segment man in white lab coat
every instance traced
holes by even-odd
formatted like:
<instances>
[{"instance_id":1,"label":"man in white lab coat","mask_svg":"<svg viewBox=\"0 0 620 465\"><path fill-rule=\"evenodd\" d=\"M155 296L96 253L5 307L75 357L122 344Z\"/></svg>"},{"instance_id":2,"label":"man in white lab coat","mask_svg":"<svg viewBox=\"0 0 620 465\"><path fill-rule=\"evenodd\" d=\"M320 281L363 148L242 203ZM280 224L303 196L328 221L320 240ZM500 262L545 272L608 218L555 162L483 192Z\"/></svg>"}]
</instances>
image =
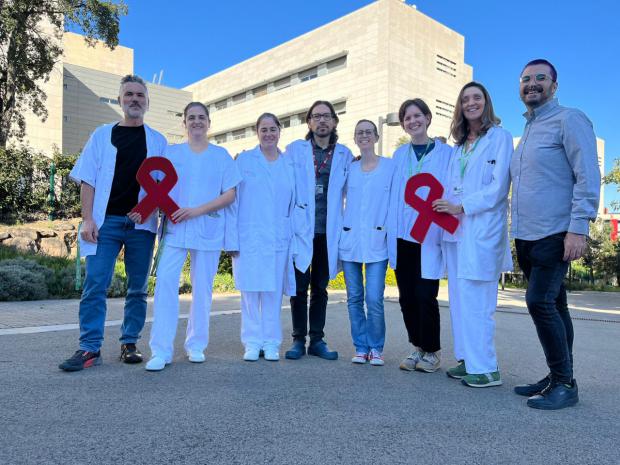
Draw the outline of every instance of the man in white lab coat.
<instances>
[{"instance_id":1,"label":"man in white lab coat","mask_svg":"<svg viewBox=\"0 0 620 465\"><path fill-rule=\"evenodd\" d=\"M121 79L118 99L123 112L123 119L119 122L100 126L92 134L70 174L71 178L81 185L82 220L78 237L81 256L86 258L86 276L79 309L80 341L79 350L58 366L65 371L78 371L101 363L100 349L103 339L106 310L106 292L111 282L118 253L124 248L125 267L128 279L128 288L120 340L121 344L121 360L126 363L141 363L142 355L135 346L145 322L148 275L157 225L157 217L153 215L146 219L141 219L139 214L129 213L145 195L136 180L136 173L146 157L164 155L167 143L165 137L144 124L144 115L149 106L148 91L145 83L139 76L127 75Z\"/></svg>"},{"instance_id":2,"label":"man in white lab coat","mask_svg":"<svg viewBox=\"0 0 620 465\"><path fill-rule=\"evenodd\" d=\"M295 262L296 296L291 297L291 307L294 343L285 355L287 359L298 359L306 353L306 335L311 339L307 351L309 355L315 355L328 360L336 360L339 353L330 350L323 339L328 297L327 290L329 279L335 277L338 271L338 246L341 218L343 189L350 164L353 158L351 151L346 147L337 143L337 127L339 120L332 104L326 101L315 101L307 112L306 119L309 130L305 140L295 141L287 147L285 155L293 159L296 177L297 201L294 213L297 231L309 228L309 233L302 237L313 237L312 242L298 241ZM311 290L309 310L307 295L309 285Z\"/></svg>"}]
</instances>

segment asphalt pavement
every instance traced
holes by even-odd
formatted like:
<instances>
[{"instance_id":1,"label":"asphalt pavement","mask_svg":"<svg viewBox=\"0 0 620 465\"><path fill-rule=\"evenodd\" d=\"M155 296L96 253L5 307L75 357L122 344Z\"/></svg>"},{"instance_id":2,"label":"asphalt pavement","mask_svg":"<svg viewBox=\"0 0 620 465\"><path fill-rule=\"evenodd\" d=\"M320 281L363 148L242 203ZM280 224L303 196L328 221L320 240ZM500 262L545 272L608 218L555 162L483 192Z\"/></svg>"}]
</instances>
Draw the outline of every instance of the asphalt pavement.
<instances>
[{"instance_id":1,"label":"asphalt pavement","mask_svg":"<svg viewBox=\"0 0 620 465\"><path fill-rule=\"evenodd\" d=\"M76 373L63 373L56 366L77 348L77 301L0 303L0 464L331 464L619 464L620 414L617 374L620 370L620 294L596 293L572 293L569 300L573 310L575 331L575 369L580 391L580 403L573 408L551 412L528 409L523 398L511 393L516 384L536 381L547 372L532 322L524 308L522 290L501 291L497 320L497 349L504 386L485 389L467 388L444 374L453 363L449 315L444 288L441 289L442 367L436 374L402 372L397 365L410 351L394 289L388 289L385 308L387 331L384 367L358 366L349 363L353 352L344 292L331 292L325 339L341 356L337 362L307 356L298 361L244 362L241 358L239 300L238 295L216 295L211 320L211 337L205 364L189 364L181 347L187 319L180 320L174 362L161 373L146 373L143 365L120 364L118 336L123 300L110 298L102 365ZM284 339L282 354L290 342L290 311L285 300L282 316ZM148 355L147 343L150 326L148 322L139 346ZM182 298L181 312L186 314L190 300Z\"/></svg>"}]
</instances>

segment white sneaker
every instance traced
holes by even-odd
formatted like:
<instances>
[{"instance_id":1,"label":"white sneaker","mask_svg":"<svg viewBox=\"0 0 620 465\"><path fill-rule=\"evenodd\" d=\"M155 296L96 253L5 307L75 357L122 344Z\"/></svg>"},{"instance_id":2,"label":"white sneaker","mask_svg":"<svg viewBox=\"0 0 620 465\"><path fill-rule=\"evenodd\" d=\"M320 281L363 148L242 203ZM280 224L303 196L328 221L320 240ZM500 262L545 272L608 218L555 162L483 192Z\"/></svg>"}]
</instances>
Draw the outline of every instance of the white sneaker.
<instances>
[{"instance_id":1,"label":"white sneaker","mask_svg":"<svg viewBox=\"0 0 620 465\"><path fill-rule=\"evenodd\" d=\"M275 346L267 345L263 347L264 359L270 361L279 361L279 351L277 347Z\"/></svg>"},{"instance_id":2,"label":"white sneaker","mask_svg":"<svg viewBox=\"0 0 620 465\"><path fill-rule=\"evenodd\" d=\"M205 356L203 352L194 350L192 351L188 351L187 354L189 361L193 363L201 363L205 361Z\"/></svg>"},{"instance_id":3,"label":"white sneaker","mask_svg":"<svg viewBox=\"0 0 620 465\"><path fill-rule=\"evenodd\" d=\"M354 357L351 360L352 363L357 364L365 364L368 358L368 354L359 352L356 352Z\"/></svg>"},{"instance_id":4,"label":"white sneaker","mask_svg":"<svg viewBox=\"0 0 620 465\"><path fill-rule=\"evenodd\" d=\"M245 351L243 358L243 360L248 361L255 361L259 360L260 350L256 348L248 347Z\"/></svg>"},{"instance_id":5,"label":"white sneaker","mask_svg":"<svg viewBox=\"0 0 620 465\"><path fill-rule=\"evenodd\" d=\"M153 356L147 363L145 367L146 371L160 371L164 369L167 364L170 364L164 358L156 356Z\"/></svg>"},{"instance_id":6,"label":"white sneaker","mask_svg":"<svg viewBox=\"0 0 620 465\"><path fill-rule=\"evenodd\" d=\"M415 347L413 352L406 358L402 361L399 367L401 370L410 371L414 371L418 363L424 355L424 353L421 348Z\"/></svg>"},{"instance_id":7,"label":"white sneaker","mask_svg":"<svg viewBox=\"0 0 620 465\"><path fill-rule=\"evenodd\" d=\"M440 365L440 352L439 351L435 352L426 352L417 364L415 368L419 371L430 373L434 372L438 370Z\"/></svg>"},{"instance_id":8,"label":"white sneaker","mask_svg":"<svg viewBox=\"0 0 620 465\"><path fill-rule=\"evenodd\" d=\"M369 358L370 360L370 364L374 366L383 366L385 362L384 362L383 354L376 349L371 349Z\"/></svg>"}]
</instances>

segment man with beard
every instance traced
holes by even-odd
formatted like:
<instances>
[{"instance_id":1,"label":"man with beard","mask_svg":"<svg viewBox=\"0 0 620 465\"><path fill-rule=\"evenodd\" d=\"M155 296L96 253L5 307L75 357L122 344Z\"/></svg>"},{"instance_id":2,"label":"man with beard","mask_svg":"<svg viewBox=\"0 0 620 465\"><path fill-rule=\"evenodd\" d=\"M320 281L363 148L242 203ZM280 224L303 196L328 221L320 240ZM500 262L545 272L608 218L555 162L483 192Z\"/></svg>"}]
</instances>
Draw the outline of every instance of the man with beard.
<instances>
[{"instance_id":1,"label":"man with beard","mask_svg":"<svg viewBox=\"0 0 620 465\"><path fill-rule=\"evenodd\" d=\"M539 382L515 387L516 394L530 397L526 405L538 409L553 410L575 405L578 401L578 387L573 375L573 329L563 282L570 261L580 258L585 251L590 222L596 218L600 191L600 173L597 158L596 141L591 122L581 111L560 106L554 96L558 86L556 69L548 60L538 59L528 63L521 73L520 96L527 109L524 133L513 155L510 168L512 180L512 232L515 242L518 262L528 281L526 302L544 352L550 373Z\"/></svg>"},{"instance_id":2,"label":"man with beard","mask_svg":"<svg viewBox=\"0 0 620 465\"><path fill-rule=\"evenodd\" d=\"M306 119L309 130L305 140L295 141L287 147L285 155L293 157L296 177L297 203L293 212L297 235L296 240L295 266L296 296L290 298L293 330L293 345L285 354L286 359L298 359L306 353L306 337L310 338L307 353L329 360L336 360L339 353L330 350L323 339L328 297L327 288L330 277L334 278L339 270L338 257L339 230L341 221L343 189L353 156L348 148L338 143L336 129L339 119L332 104L326 101L315 101L307 112ZM309 312L307 293L310 285L310 301Z\"/></svg>"},{"instance_id":3,"label":"man with beard","mask_svg":"<svg viewBox=\"0 0 620 465\"><path fill-rule=\"evenodd\" d=\"M157 222L156 214L142 220L138 213L129 213L145 194L136 181L136 172L147 156L163 156L167 144L164 136L144 124L144 115L149 105L148 90L144 81L136 75L127 75L121 79L118 99L123 112L123 118L120 122L103 125L95 130L85 146L70 175L81 187L82 221L78 234L81 256L86 257L86 276L79 308L79 321L80 327L79 350L58 366L65 371L78 371L101 363L100 349L103 339L106 310L106 292L111 282L117 256L123 246L128 287L121 330L121 361L128 363L141 363L142 355L135 346L145 322L148 273L151 261Z\"/></svg>"}]
</instances>

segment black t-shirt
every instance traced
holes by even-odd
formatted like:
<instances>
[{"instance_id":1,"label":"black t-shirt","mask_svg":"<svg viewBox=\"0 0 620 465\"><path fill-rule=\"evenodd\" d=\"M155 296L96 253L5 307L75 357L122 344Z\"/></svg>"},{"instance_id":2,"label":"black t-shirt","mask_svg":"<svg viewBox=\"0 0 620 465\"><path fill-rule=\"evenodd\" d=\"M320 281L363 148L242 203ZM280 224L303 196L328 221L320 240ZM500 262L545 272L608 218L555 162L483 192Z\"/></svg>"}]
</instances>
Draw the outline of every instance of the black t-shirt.
<instances>
[{"instance_id":1,"label":"black t-shirt","mask_svg":"<svg viewBox=\"0 0 620 465\"><path fill-rule=\"evenodd\" d=\"M418 161L426 154L430 153L434 148L435 146L435 142L431 140L431 143L427 145L427 144L418 145L416 144L412 144L413 149L415 154Z\"/></svg>"},{"instance_id":2,"label":"black t-shirt","mask_svg":"<svg viewBox=\"0 0 620 465\"><path fill-rule=\"evenodd\" d=\"M124 216L137 205L140 187L136 179L136 173L147 155L146 138L144 126L130 127L116 125L112 130L111 142L117 149L115 168L111 191L106 210L106 214Z\"/></svg>"}]
</instances>

